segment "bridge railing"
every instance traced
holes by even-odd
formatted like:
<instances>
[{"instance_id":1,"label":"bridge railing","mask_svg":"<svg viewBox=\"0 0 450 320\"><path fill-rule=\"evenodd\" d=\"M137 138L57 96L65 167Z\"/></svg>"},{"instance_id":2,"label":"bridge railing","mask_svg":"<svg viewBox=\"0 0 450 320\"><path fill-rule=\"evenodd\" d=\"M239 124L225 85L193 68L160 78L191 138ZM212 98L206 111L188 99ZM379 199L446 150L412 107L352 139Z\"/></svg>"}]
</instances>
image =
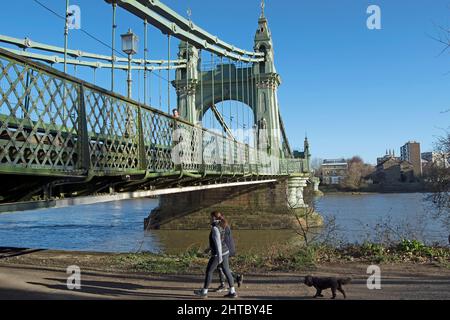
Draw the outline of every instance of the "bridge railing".
<instances>
[{"instance_id":1,"label":"bridge railing","mask_svg":"<svg viewBox=\"0 0 450 320\"><path fill-rule=\"evenodd\" d=\"M176 119L160 111L115 94L41 64L37 63L0 49L0 173L70 176L138 174L146 173L158 175L187 173L206 175L286 175L304 172L303 160L268 157L251 147L182 120Z\"/></svg>"}]
</instances>

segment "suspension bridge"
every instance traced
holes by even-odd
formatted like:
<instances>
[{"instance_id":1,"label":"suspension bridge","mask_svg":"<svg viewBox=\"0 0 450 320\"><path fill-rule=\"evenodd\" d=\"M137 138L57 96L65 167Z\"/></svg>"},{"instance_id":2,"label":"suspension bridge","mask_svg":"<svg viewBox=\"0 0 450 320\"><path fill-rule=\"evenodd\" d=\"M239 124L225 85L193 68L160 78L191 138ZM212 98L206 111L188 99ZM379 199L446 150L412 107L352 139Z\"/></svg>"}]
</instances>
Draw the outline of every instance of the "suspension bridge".
<instances>
[{"instance_id":1,"label":"suspension bridge","mask_svg":"<svg viewBox=\"0 0 450 320\"><path fill-rule=\"evenodd\" d=\"M151 227L159 227L167 221L255 192L273 192L260 202L267 201L272 197L283 198L280 206L303 207L303 189L309 180L309 144L305 139L305 149L297 158L291 149L281 116L277 94L281 79L276 70L273 43L263 3L252 50L241 49L218 38L177 13L158 0L106 0L103 5L111 7L112 17L111 55L87 52L77 48L59 47L46 43L0 35L0 174L2 181L0 188L0 211L19 209L21 204L33 203L32 207L49 206L57 202L76 203L76 199L95 195L97 201L112 195L162 196L156 221L146 223ZM122 10L142 20L144 25L144 56L139 59L133 58L135 40L130 30L129 57L120 57L116 48L116 10ZM150 25L158 29L168 38L168 57L161 60L148 60L147 29ZM161 78L161 71L167 71L167 113L161 105L163 91L160 83L157 97L147 90L151 77L157 74ZM132 74L137 71L144 82L144 100L133 99L131 90ZM224 111L224 102L232 100L245 104L251 112L227 116ZM117 73L120 69L128 72L128 93L126 97L118 93ZM110 86L96 85L96 71L110 69ZM82 80L76 73L77 68L86 68L93 71L93 81ZM178 39L178 57L171 57L170 39ZM176 102L170 102L171 90L176 91ZM67 65L74 66L75 74L68 74ZM212 124L208 127L205 120L208 113ZM159 101L159 108L152 101Z\"/></svg>"}]
</instances>

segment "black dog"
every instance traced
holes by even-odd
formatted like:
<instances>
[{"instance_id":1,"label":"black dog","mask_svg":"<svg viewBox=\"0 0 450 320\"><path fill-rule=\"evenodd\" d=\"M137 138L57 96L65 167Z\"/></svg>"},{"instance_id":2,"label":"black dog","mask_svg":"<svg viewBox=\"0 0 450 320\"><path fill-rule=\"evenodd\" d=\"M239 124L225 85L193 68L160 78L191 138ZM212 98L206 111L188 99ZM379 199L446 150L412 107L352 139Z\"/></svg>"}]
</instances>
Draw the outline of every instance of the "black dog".
<instances>
[{"instance_id":1,"label":"black dog","mask_svg":"<svg viewBox=\"0 0 450 320\"><path fill-rule=\"evenodd\" d=\"M310 287L314 287L317 291L314 297L315 298L319 297L323 297L322 290L331 289L332 293L332 299L336 299L336 289L343 294L344 298L346 298L346 294L342 286L350 283L352 279L351 278L341 279L331 277L327 278L322 278L307 276L304 281L304 285L305 284Z\"/></svg>"}]
</instances>

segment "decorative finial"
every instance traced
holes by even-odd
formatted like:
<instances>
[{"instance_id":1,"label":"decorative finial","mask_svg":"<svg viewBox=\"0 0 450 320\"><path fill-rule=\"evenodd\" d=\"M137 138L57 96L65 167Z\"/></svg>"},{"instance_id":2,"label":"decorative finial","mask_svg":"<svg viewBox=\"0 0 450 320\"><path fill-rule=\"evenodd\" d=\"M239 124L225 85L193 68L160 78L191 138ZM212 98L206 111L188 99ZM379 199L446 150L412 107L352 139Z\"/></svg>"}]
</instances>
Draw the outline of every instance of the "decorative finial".
<instances>
[{"instance_id":1,"label":"decorative finial","mask_svg":"<svg viewBox=\"0 0 450 320\"><path fill-rule=\"evenodd\" d=\"M264 18L265 16L264 9L265 11L265 0L261 0L261 18Z\"/></svg>"},{"instance_id":2,"label":"decorative finial","mask_svg":"<svg viewBox=\"0 0 450 320\"><path fill-rule=\"evenodd\" d=\"M187 13L189 20L190 22L191 20L192 12L191 8L189 8L187 9Z\"/></svg>"}]
</instances>

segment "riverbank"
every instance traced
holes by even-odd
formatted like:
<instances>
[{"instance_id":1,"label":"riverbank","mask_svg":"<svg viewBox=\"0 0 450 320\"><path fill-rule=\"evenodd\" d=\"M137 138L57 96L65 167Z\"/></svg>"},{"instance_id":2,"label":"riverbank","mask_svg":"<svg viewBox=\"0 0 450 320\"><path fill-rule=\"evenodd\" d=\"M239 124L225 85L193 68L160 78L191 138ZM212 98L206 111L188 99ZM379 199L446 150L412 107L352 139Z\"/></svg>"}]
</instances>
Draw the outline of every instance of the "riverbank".
<instances>
[{"instance_id":1,"label":"riverbank","mask_svg":"<svg viewBox=\"0 0 450 320\"><path fill-rule=\"evenodd\" d=\"M391 185L383 184L373 184L362 187L358 189L348 189L338 186L324 185L319 187L319 190L324 194L346 193L355 194L381 194L404 193L424 193L429 192L425 184L421 183L399 183L397 184L389 184Z\"/></svg>"},{"instance_id":2,"label":"riverbank","mask_svg":"<svg viewBox=\"0 0 450 320\"><path fill-rule=\"evenodd\" d=\"M186 266L186 258L180 257L155 256L153 260L169 267L163 272L156 268L147 273L140 267L130 268L138 262L133 255L77 252L20 250L16 249L2 249L0 261L0 299L196 299L192 290L201 287L203 280L204 260L198 261L201 265L196 268L192 265L187 269L173 269L170 265ZM367 264L360 261L340 261L338 262L321 262L302 270L286 272L279 271L265 272L261 269L257 272L246 272L243 287L237 289L240 299L311 299L315 292L314 288L309 288L301 283L304 275L350 277L354 280L345 288L349 299L428 299L433 300L450 299L450 269L431 262L385 262L380 264L382 281L382 290L367 290ZM66 285L67 277L66 268L70 265L78 265L81 269L81 290L68 290ZM224 294L210 292L209 299L222 298ZM331 297L329 290L324 292L325 300ZM148 257L139 261L148 266ZM235 261L232 261L233 269L237 270ZM175 272L180 270L190 271L181 273Z\"/></svg>"},{"instance_id":3,"label":"riverbank","mask_svg":"<svg viewBox=\"0 0 450 320\"><path fill-rule=\"evenodd\" d=\"M385 246L380 244L368 243L360 245L349 245L339 249L324 245L307 247L299 247L279 246L270 248L263 254L250 254L238 255L232 258L233 269L246 273L289 272L312 271L321 265L336 264L360 263L369 265L385 263L395 265L431 265L444 269L450 270L450 248L442 247L428 247L417 241L405 240L397 245ZM115 272L147 272L155 274L202 274L207 263L209 257L200 250L192 249L182 254L174 255L162 255L147 253L106 253L24 249L4 248L0 250L0 264L5 265L9 264L42 267L55 267L62 268L72 265L76 265L83 269L98 271Z\"/></svg>"}]
</instances>

